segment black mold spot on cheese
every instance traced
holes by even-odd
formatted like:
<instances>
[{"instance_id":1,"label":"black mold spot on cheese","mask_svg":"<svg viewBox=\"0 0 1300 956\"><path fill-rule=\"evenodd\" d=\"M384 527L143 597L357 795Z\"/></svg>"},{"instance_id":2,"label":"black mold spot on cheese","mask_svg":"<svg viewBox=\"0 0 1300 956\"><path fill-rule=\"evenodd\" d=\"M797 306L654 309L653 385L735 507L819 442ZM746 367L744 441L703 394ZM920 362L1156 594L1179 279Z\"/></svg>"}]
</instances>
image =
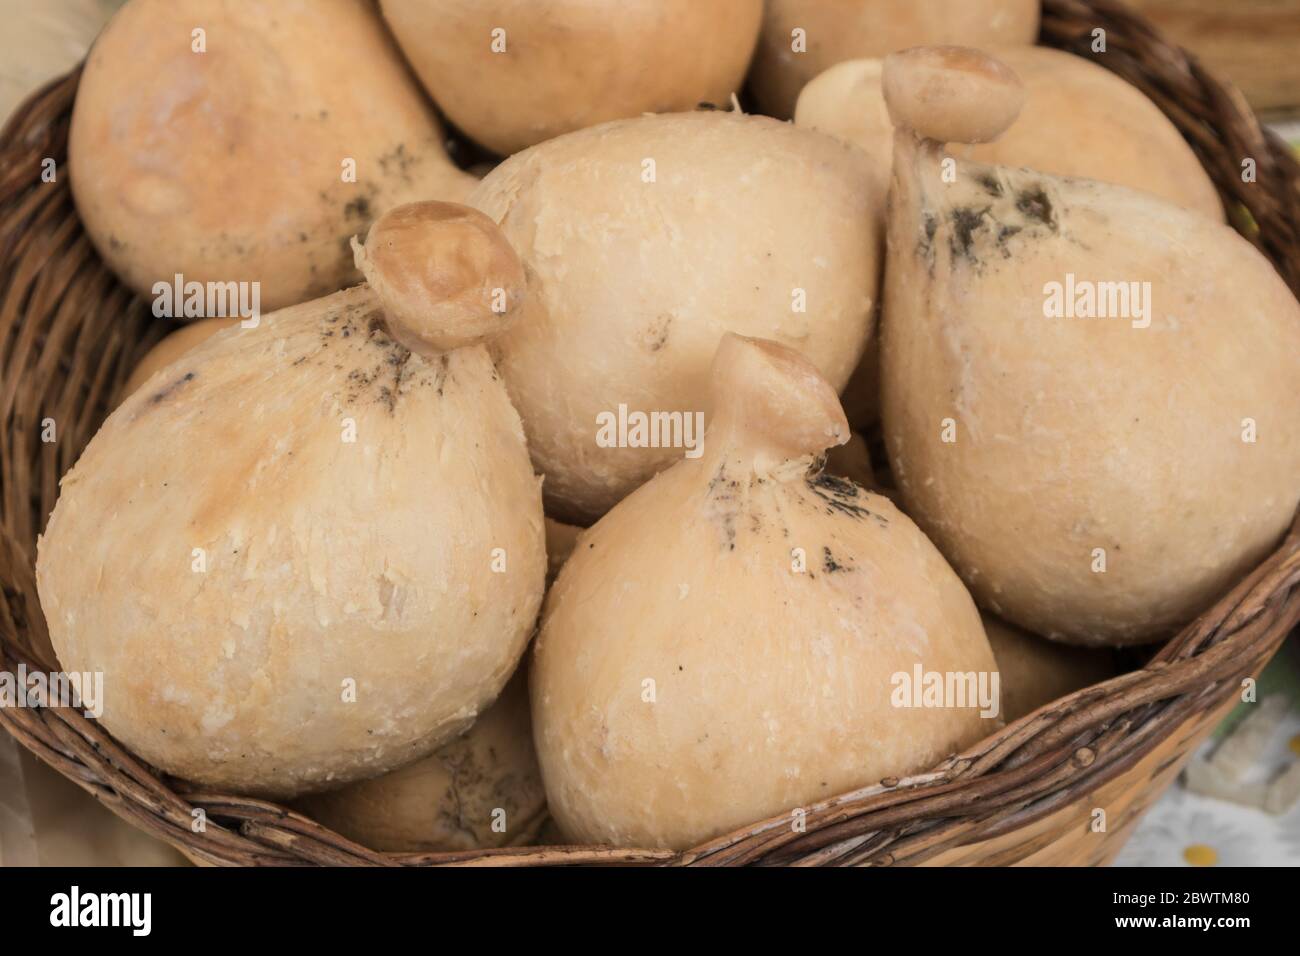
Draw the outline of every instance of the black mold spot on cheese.
<instances>
[{"instance_id":1,"label":"black mold spot on cheese","mask_svg":"<svg viewBox=\"0 0 1300 956\"><path fill-rule=\"evenodd\" d=\"M356 404L369 398L387 407L390 413L394 412L410 370L411 352L391 337L378 310L361 306L338 312L332 311L323 317L319 343L323 349L334 338L348 339L365 337L364 344L353 348L361 348L360 357L374 361L364 366L353 367L347 374L342 399L348 404ZM444 354L441 363L441 375L436 368L433 374L417 380L418 385L436 387L441 395L447 368L447 358Z\"/></svg>"},{"instance_id":2,"label":"black mold spot on cheese","mask_svg":"<svg viewBox=\"0 0 1300 956\"><path fill-rule=\"evenodd\" d=\"M150 405L156 405L161 403L179 390L186 384L192 381L197 377L195 371L190 371L185 374L154 394L150 396L149 401Z\"/></svg>"},{"instance_id":3,"label":"black mold spot on cheese","mask_svg":"<svg viewBox=\"0 0 1300 956\"><path fill-rule=\"evenodd\" d=\"M349 218L368 220L371 214L371 210L369 197L363 195L350 200L344 207L344 215ZM350 250L350 237L344 241L344 245Z\"/></svg>"},{"instance_id":4,"label":"black mold spot on cheese","mask_svg":"<svg viewBox=\"0 0 1300 956\"><path fill-rule=\"evenodd\" d=\"M378 161L382 171L387 175L396 175L406 182L411 182L410 170L418 162L418 158L407 151L404 143L399 143L394 149L381 156Z\"/></svg>"},{"instance_id":5,"label":"black mold spot on cheese","mask_svg":"<svg viewBox=\"0 0 1300 956\"><path fill-rule=\"evenodd\" d=\"M996 252L1004 260L1012 257L1011 241L1018 235L1057 231L1052 202L1041 186L1035 186L1015 194L1015 210L1024 220L1016 222L1005 222L993 212L993 206L976 206L958 207L952 210L947 221L951 229L949 246L953 260L962 259L979 272ZM985 175L978 180L992 194L992 187L1003 190L1002 182ZM926 213L926 223L929 230L932 216ZM1013 212L1006 208L1005 214L1015 217Z\"/></svg>"},{"instance_id":6,"label":"black mold spot on cheese","mask_svg":"<svg viewBox=\"0 0 1300 956\"><path fill-rule=\"evenodd\" d=\"M656 352L662 349L667 342L673 316L665 314L655 318L648 326L644 338L645 344L649 351Z\"/></svg>"},{"instance_id":7,"label":"black mold spot on cheese","mask_svg":"<svg viewBox=\"0 0 1300 956\"><path fill-rule=\"evenodd\" d=\"M404 350L406 355L399 357L391 354L389 364L392 369L393 377L393 383L390 390L386 388L382 391L391 414L395 410L396 402L401 390L402 383L411 355L409 351Z\"/></svg>"},{"instance_id":8,"label":"black mold spot on cheese","mask_svg":"<svg viewBox=\"0 0 1300 956\"><path fill-rule=\"evenodd\" d=\"M1051 201L1041 186L1036 186L1021 191L1017 198L1016 207L1025 216L1055 230L1054 210Z\"/></svg>"},{"instance_id":9,"label":"black mold spot on cheese","mask_svg":"<svg viewBox=\"0 0 1300 956\"><path fill-rule=\"evenodd\" d=\"M439 357L438 364L434 376L434 382L437 393L440 397L444 394L444 390L449 374L449 357L446 353L442 353Z\"/></svg>"},{"instance_id":10,"label":"black mold spot on cheese","mask_svg":"<svg viewBox=\"0 0 1300 956\"><path fill-rule=\"evenodd\" d=\"M1008 243L1010 239L1022 231L1022 227L1011 225L1002 225L998 227L997 238L997 243L1004 259L1011 259L1011 252Z\"/></svg>"},{"instance_id":11,"label":"black mold spot on cheese","mask_svg":"<svg viewBox=\"0 0 1300 956\"><path fill-rule=\"evenodd\" d=\"M999 197L1003 195L1004 190L1001 182L992 173L984 173L977 176L976 181L988 194L994 197Z\"/></svg>"},{"instance_id":12,"label":"black mold spot on cheese","mask_svg":"<svg viewBox=\"0 0 1300 956\"><path fill-rule=\"evenodd\" d=\"M980 229L989 211L989 207L978 209L970 207L960 207L953 210L951 215L952 233L950 239L950 247L954 257L963 257L973 262L978 261L973 249L976 231Z\"/></svg>"},{"instance_id":13,"label":"black mold spot on cheese","mask_svg":"<svg viewBox=\"0 0 1300 956\"><path fill-rule=\"evenodd\" d=\"M922 228L922 234L917 243L917 252L919 256L927 261L933 270L933 243L939 222L937 217L929 211L923 213Z\"/></svg>"},{"instance_id":14,"label":"black mold spot on cheese","mask_svg":"<svg viewBox=\"0 0 1300 956\"><path fill-rule=\"evenodd\" d=\"M726 462L720 464L717 472L710 481L708 487L708 497L721 505L718 516L720 521L724 544L728 550L735 551L736 531L736 519L741 509L739 491L742 483L726 474Z\"/></svg>"},{"instance_id":15,"label":"black mold spot on cheese","mask_svg":"<svg viewBox=\"0 0 1300 956\"><path fill-rule=\"evenodd\" d=\"M836 560L829 546L823 546L823 571L828 574L833 573L845 572L853 570L850 566L843 564Z\"/></svg>"},{"instance_id":16,"label":"black mold spot on cheese","mask_svg":"<svg viewBox=\"0 0 1300 956\"><path fill-rule=\"evenodd\" d=\"M827 514L840 514L859 519L872 518L883 528L887 528L889 523L887 518L868 509L861 499L867 493L851 480L822 472L818 473L811 471L806 479L807 485L814 495L824 503Z\"/></svg>"}]
</instances>

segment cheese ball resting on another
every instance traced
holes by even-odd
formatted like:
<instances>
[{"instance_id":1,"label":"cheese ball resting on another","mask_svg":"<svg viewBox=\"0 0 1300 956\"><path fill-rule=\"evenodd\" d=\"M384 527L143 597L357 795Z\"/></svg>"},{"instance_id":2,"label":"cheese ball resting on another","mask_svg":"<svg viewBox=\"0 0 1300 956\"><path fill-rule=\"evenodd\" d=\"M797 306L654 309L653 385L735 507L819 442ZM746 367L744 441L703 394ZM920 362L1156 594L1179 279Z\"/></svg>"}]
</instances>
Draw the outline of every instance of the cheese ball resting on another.
<instances>
[{"instance_id":1,"label":"cheese ball resting on another","mask_svg":"<svg viewBox=\"0 0 1300 956\"><path fill-rule=\"evenodd\" d=\"M808 361L783 345L727 334L719 345L713 371L714 409L702 458L680 462L649 481L585 532L548 596L530 674L535 739L551 812L570 840L626 846L685 848L744 825L890 777L923 770L996 728L995 663L974 604L955 573L909 519L886 499L817 469L817 455L850 436L833 390ZM986 718L976 698L915 707L899 695L918 669L937 674L961 673L988 689Z\"/></svg>"}]
</instances>

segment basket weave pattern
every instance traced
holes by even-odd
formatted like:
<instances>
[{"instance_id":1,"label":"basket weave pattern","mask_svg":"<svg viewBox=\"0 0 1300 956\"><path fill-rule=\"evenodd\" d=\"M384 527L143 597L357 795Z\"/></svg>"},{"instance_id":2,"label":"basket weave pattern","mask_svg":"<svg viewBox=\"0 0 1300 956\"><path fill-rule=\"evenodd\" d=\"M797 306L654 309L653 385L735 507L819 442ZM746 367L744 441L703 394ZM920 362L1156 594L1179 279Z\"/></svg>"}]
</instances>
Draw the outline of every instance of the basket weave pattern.
<instances>
[{"instance_id":1,"label":"basket weave pattern","mask_svg":"<svg viewBox=\"0 0 1300 956\"><path fill-rule=\"evenodd\" d=\"M0 708L0 724L29 749L125 818L204 863L254 865L536 865L584 863L875 865L914 863L1107 862L1142 813L1236 698L1242 679L1257 672L1300 620L1300 528L1297 523L1277 551L1208 612L1165 645L1145 667L1056 701L922 775L886 781L804 808L800 827L785 813L684 852L547 846L449 853L385 854L368 850L281 806L240 796L196 791L142 763L95 722L66 707ZM80 226L64 171L69 117L79 77L75 72L34 95L0 133L0 670L55 670L34 581L35 540L55 502L59 477L70 468L111 408L111 400L144 352L170 329L107 271ZM1092 58L1142 89L1183 132L1221 192L1237 226L1275 265L1294 292L1300 293L1300 166L1287 146L1259 125L1239 95L1114 0L1044 0L1042 42ZM1088 809L1107 808L1107 834L1090 833ZM1106 30L1106 54L1089 51L1097 28ZM42 182L42 163L51 157L56 163L56 182ZM1256 182L1242 182L1242 161L1257 162Z\"/></svg>"}]
</instances>

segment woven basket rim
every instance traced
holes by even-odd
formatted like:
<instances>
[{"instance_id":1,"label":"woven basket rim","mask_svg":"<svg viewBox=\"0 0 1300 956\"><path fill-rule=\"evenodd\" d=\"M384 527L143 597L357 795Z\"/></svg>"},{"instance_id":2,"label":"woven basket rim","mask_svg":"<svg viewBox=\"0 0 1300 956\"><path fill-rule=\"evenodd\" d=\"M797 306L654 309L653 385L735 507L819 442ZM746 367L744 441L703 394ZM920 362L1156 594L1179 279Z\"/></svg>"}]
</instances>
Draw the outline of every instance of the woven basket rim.
<instances>
[{"instance_id":1,"label":"woven basket rim","mask_svg":"<svg viewBox=\"0 0 1300 956\"><path fill-rule=\"evenodd\" d=\"M135 825L205 863L262 865L450 865L657 864L680 865L916 863L950 848L997 837L1045 817L1125 773L1182 725L1221 706L1273 655L1300 619L1300 516L1276 551L1202 616L1161 647L1146 666L1076 692L1023 717L926 773L887 780L801 808L803 827L793 828L788 811L682 852L601 847L531 847L437 853L380 853L361 846L296 812L264 800L201 790L160 774L134 756L99 725L67 707L0 708L0 724L33 753ZM132 297L113 282L81 233L65 186L34 188L40 158L66 155L66 127L80 68L34 93L0 130L0 520L0 670L54 669L34 587L33 542L57 495L57 477L73 463L139 355L163 333ZM1097 60L1147 93L1184 134L1231 208L1247 212L1233 222L1273 263L1293 291L1300 294L1300 166L1287 145L1259 125L1240 95L1116 0L1044 0L1041 42L1086 56L1096 27L1106 28L1109 52ZM33 448L25 435L36 411L53 406L86 410L85 421L53 451ZM83 333L67 287L126 316L110 329ZM27 408L19 397L19 382L41 375L62 381L62 390ZM1242 183L1241 158L1257 160L1257 182ZM37 301L48 304L49 322L33 329ZM68 263L50 280L32 263ZM207 816L204 830L193 829L197 810ZM94 365L86 356L113 356Z\"/></svg>"}]
</instances>

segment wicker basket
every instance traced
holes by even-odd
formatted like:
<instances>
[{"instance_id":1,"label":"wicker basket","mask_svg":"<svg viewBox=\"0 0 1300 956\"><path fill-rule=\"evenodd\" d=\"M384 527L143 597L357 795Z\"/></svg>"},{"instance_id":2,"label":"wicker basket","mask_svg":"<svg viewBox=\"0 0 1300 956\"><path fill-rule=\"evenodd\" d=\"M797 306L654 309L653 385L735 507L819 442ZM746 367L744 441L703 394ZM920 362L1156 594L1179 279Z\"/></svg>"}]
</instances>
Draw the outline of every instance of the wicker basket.
<instances>
[{"instance_id":1,"label":"wicker basket","mask_svg":"<svg viewBox=\"0 0 1300 956\"><path fill-rule=\"evenodd\" d=\"M285 808L240 796L195 791L143 764L96 723L65 707L0 708L0 723L28 748L123 817L201 862L215 864L541 865L571 863L762 864L1097 864L1111 861L1141 815L1238 697L1242 680L1258 672L1300 619L1300 524L1274 554L1210 611L1159 650L1144 667L1050 704L925 774L872 786L805 808L804 827L792 827L789 814L763 821L684 853L593 848L546 847L435 854L383 854L370 851ZM102 264L80 226L63 170L68 122L78 80L76 72L31 97L0 136L0 669L51 669L53 660L34 582L34 540L55 503L58 478L72 465L109 410L111 400L141 355L168 330ZM1300 169L1286 145L1261 129L1240 97L1114 0L1045 0L1042 42L1088 56L1095 28L1106 30L1108 53L1095 59L1139 87L1168 114L1197 152L1243 232L1275 265L1293 290L1300 290ZM41 182L41 162L54 158L61 173L54 184ZM1257 182L1242 183L1241 161L1256 159ZM45 420L57 423L57 442L42 441ZM1095 827L1097 808L1105 811L1105 829ZM194 826L200 808L207 826Z\"/></svg>"}]
</instances>

